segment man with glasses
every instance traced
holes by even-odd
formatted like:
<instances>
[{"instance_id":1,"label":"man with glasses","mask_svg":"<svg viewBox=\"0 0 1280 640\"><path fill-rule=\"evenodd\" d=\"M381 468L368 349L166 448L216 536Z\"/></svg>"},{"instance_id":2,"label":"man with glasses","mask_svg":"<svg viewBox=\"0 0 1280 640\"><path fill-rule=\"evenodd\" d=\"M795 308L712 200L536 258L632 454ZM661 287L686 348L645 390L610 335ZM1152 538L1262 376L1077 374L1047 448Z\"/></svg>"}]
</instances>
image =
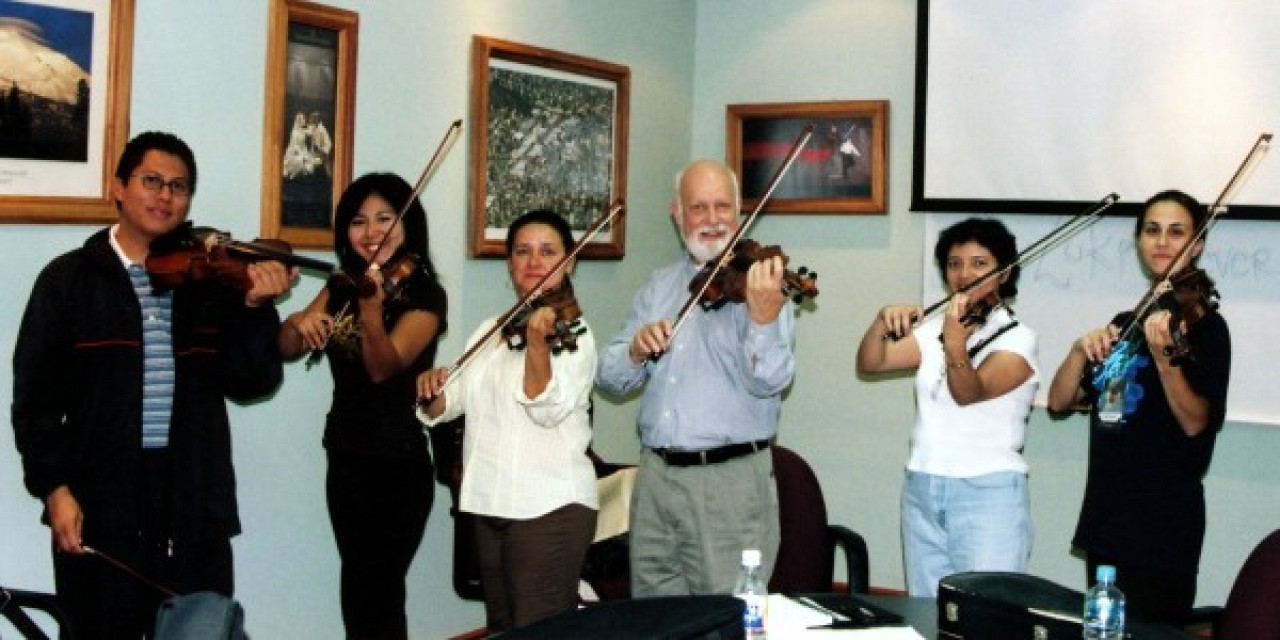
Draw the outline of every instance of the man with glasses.
<instances>
[{"instance_id":1,"label":"man with glasses","mask_svg":"<svg viewBox=\"0 0 1280 640\"><path fill-rule=\"evenodd\" d=\"M46 266L34 284L15 347L12 422L29 492L44 503L43 520L51 527L56 590L71 619L75 634L82 637L137 638L151 634L155 611L164 594L89 552L96 551L126 564L159 585L179 593L212 591L233 595L231 537L240 532L225 397L244 402L275 390L284 374L275 339L279 323L274 299L288 290L295 274L277 261L249 264L247 292L214 282L193 282L169 291L153 289L144 266L152 241L185 223L196 187L196 164L189 146L171 134L147 131L128 142L110 188L119 213L118 221Z\"/></svg>"}]
</instances>

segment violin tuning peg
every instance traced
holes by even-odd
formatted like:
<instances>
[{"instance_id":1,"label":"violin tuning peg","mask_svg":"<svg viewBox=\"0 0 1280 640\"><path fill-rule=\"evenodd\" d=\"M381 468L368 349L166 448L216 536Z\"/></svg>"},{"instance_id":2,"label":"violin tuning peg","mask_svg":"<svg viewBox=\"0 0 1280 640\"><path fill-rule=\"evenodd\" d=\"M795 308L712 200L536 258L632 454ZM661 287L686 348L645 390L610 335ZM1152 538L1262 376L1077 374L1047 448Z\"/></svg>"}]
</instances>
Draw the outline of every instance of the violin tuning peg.
<instances>
[{"instance_id":1,"label":"violin tuning peg","mask_svg":"<svg viewBox=\"0 0 1280 640\"><path fill-rule=\"evenodd\" d=\"M808 268L806 266L802 266L798 268L797 273L802 276L806 276L809 272Z\"/></svg>"},{"instance_id":2,"label":"violin tuning peg","mask_svg":"<svg viewBox=\"0 0 1280 640\"><path fill-rule=\"evenodd\" d=\"M811 281L817 279L818 275L816 271L811 271L808 276Z\"/></svg>"}]
</instances>

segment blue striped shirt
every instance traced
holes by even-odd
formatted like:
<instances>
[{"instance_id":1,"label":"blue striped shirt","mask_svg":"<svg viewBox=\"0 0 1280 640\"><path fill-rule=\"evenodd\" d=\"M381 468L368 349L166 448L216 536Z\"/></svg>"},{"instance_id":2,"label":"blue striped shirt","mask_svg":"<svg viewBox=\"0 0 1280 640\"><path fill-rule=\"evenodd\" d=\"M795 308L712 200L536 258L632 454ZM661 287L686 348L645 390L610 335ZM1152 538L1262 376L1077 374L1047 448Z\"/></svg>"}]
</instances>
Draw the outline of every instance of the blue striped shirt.
<instances>
[{"instance_id":1,"label":"blue striped shirt","mask_svg":"<svg viewBox=\"0 0 1280 640\"><path fill-rule=\"evenodd\" d=\"M157 294L153 290L148 276L143 266L138 264L130 264L127 270L141 307L143 344L142 431L142 445L144 449L158 449L167 447L173 398L175 375L171 328L172 316L172 292Z\"/></svg>"}]
</instances>

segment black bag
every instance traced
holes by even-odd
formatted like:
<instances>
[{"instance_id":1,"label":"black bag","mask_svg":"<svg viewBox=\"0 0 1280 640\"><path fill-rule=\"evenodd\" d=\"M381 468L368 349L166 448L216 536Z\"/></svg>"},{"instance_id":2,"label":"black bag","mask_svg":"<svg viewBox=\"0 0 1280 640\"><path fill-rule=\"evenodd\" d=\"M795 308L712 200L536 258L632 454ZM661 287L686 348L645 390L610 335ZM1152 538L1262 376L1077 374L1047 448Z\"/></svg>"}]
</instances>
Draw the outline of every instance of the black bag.
<instances>
[{"instance_id":1,"label":"black bag","mask_svg":"<svg viewBox=\"0 0 1280 640\"><path fill-rule=\"evenodd\" d=\"M244 629L244 613L240 604L232 599L214 592L197 592L172 597L164 601L157 610L154 640L243 640L247 638Z\"/></svg>"},{"instance_id":2,"label":"black bag","mask_svg":"<svg viewBox=\"0 0 1280 640\"><path fill-rule=\"evenodd\" d=\"M968 572L947 576L940 581L937 598L938 616L938 637L942 639L974 640L1077 640L1083 636L1082 619L1084 594L1042 578L1020 573L996 572ZM1144 623L1129 616L1126 622L1126 636L1135 640L1186 639L1195 636L1170 626Z\"/></svg>"}]
</instances>

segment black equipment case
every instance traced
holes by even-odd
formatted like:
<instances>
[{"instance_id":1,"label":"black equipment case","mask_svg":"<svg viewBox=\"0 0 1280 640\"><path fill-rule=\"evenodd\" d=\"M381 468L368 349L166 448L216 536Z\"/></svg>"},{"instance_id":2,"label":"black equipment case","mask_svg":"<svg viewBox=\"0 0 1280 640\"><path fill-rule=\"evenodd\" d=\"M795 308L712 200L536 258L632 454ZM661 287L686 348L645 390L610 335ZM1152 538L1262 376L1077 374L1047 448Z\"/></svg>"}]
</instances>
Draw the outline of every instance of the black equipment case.
<instances>
[{"instance_id":1,"label":"black equipment case","mask_svg":"<svg viewBox=\"0 0 1280 640\"><path fill-rule=\"evenodd\" d=\"M1039 577L1018 573L996 572L967 572L946 577L940 581L937 598L938 616L938 639L946 640L1079 640L1082 636L1082 618L1084 594ZM1126 637L1136 640L1194 639L1191 634L1170 626L1144 623L1129 616L1126 622Z\"/></svg>"}]
</instances>

